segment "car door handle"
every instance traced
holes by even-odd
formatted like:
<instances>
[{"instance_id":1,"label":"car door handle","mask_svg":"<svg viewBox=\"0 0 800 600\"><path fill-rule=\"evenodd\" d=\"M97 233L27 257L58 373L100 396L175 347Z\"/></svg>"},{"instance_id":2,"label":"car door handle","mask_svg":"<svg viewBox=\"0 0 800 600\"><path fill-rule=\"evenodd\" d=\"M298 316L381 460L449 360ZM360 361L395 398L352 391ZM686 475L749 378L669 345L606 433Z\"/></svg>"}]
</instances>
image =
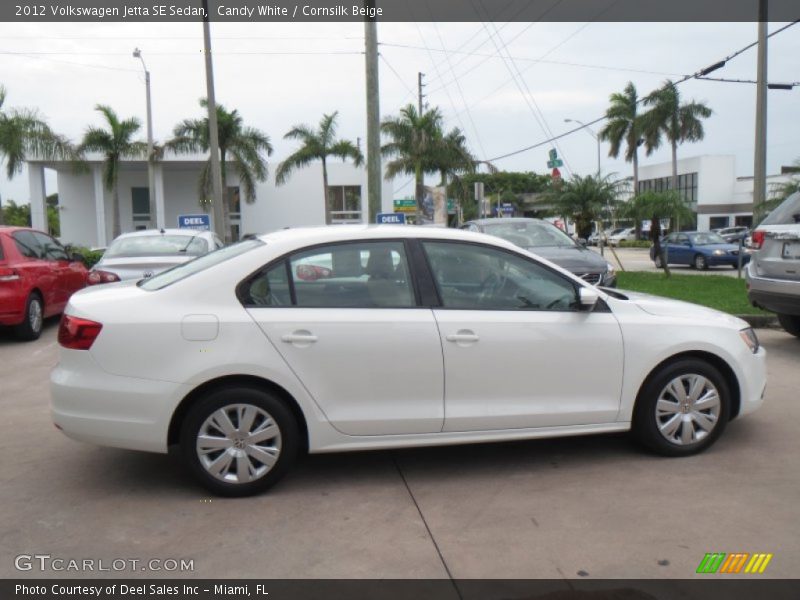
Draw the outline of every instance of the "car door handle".
<instances>
[{"instance_id":1,"label":"car door handle","mask_svg":"<svg viewBox=\"0 0 800 600\"><path fill-rule=\"evenodd\" d=\"M451 334L446 336L446 340L450 342L459 343L471 343L479 341L480 337L473 332L469 330L460 330L455 334Z\"/></svg>"},{"instance_id":2,"label":"car door handle","mask_svg":"<svg viewBox=\"0 0 800 600\"><path fill-rule=\"evenodd\" d=\"M297 331L290 334L286 334L281 337L282 341L286 343L303 344L308 344L316 342L319 339L314 335L309 332L305 331Z\"/></svg>"}]
</instances>

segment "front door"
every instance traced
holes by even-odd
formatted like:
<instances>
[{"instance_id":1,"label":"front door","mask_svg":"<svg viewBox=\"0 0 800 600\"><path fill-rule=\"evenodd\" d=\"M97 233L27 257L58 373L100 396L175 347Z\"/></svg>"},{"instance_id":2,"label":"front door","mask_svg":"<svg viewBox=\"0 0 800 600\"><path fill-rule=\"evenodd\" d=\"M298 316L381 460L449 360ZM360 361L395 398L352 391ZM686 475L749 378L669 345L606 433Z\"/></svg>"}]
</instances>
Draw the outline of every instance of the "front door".
<instances>
[{"instance_id":1,"label":"front door","mask_svg":"<svg viewBox=\"0 0 800 600\"><path fill-rule=\"evenodd\" d=\"M335 428L350 436L441 432L444 416L444 380L441 344L432 310L418 307L403 241L366 241L330 245L298 252L264 270L245 283L244 302L250 314L302 383Z\"/></svg>"},{"instance_id":2,"label":"front door","mask_svg":"<svg viewBox=\"0 0 800 600\"><path fill-rule=\"evenodd\" d=\"M434 310L442 341L445 363L445 431L471 431L593 424L614 422L619 408L623 370L623 346L620 328L613 314L601 305L591 312L579 310L577 300L577 283L531 259L491 247L468 243L422 241L443 306Z\"/></svg>"}]
</instances>

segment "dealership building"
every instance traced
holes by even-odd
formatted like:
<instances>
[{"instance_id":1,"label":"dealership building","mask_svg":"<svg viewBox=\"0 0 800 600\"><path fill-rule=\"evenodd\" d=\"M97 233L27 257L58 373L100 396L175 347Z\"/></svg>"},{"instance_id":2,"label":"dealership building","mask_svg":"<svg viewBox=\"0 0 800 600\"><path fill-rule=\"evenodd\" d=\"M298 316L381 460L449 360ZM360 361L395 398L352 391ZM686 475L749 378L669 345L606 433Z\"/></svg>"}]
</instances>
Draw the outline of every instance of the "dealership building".
<instances>
[{"instance_id":1,"label":"dealership building","mask_svg":"<svg viewBox=\"0 0 800 600\"><path fill-rule=\"evenodd\" d=\"M697 215L696 229L705 230L739 225L752 226L753 214L753 177L736 177L736 158L732 155L703 155L678 160L678 190ZM664 191L671 188L672 162L659 163L659 164L640 166L639 173L639 191ZM795 169L784 167L781 174L767 176L767 194L776 185L789 181Z\"/></svg>"},{"instance_id":2,"label":"dealership building","mask_svg":"<svg viewBox=\"0 0 800 600\"><path fill-rule=\"evenodd\" d=\"M56 190L46 190L45 169L56 170L61 232L60 239L66 243L94 247L105 247L112 240L112 191L104 187L102 158L89 156L86 167L77 171L72 163L30 160L28 166L32 227L47 231L45 197ZM263 233L289 227L324 225L325 219L322 167L319 162L296 171L283 186L275 186L274 173L278 163L271 163L268 181L257 184L255 203L245 203L233 165L227 167L227 198L233 240L243 235ZM173 157L156 162L154 169L156 215L150 214L147 162L143 160L122 160L119 173L119 199L121 230L125 232L156 227L177 227L181 216L205 214L198 201L198 181L205 162L200 158ZM368 219L366 168L331 160L327 165L329 183L332 221L336 223L363 223ZM383 212L392 212L392 182L383 180L382 185Z\"/></svg>"}]
</instances>

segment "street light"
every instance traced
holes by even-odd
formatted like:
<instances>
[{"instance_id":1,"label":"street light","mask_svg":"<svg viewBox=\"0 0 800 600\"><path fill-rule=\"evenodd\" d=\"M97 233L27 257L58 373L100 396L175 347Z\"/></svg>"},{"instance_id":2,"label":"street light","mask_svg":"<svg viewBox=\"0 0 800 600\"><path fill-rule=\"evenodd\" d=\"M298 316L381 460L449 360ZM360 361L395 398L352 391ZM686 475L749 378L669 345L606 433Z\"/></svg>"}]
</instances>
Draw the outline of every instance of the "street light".
<instances>
[{"instance_id":1,"label":"street light","mask_svg":"<svg viewBox=\"0 0 800 600\"><path fill-rule=\"evenodd\" d=\"M597 144L597 175L599 179L601 171L601 141L599 137L592 129L582 122L578 120L566 118L563 122L568 123L575 122L582 126L583 129L596 140Z\"/></svg>"},{"instance_id":2,"label":"street light","mask_svg":"<svg viewBox=\"0 0 800 600\"><path fill-rule=\"evenodd\" d=\"M156 227L163 225L158 223L158 217L156 213L154 173L153 166L153 151L154 143L153 138L152 115L151 101L150 78L150 74L143 59L141 50L137 46L132 53L134 58L138 58L141 62L145 73L146 93L147 127L148 149L147 154L148 174L149 206L151 222L154 218Z\"/></svg>"}]
</instances>

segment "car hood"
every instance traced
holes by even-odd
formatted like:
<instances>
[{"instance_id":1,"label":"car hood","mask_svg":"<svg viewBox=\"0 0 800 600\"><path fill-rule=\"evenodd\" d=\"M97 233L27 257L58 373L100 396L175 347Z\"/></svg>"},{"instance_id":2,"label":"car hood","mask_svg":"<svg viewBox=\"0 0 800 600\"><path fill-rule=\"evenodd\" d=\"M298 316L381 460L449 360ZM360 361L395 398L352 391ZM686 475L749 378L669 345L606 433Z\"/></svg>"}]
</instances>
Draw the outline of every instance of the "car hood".
<instances>
[{"instance_id":1,"label":"car hood","mask_svg":"<svg viewBox=\"0 0 800 600\"><path fill-rule=\"evenodd\" d=\"M116 274L122 280L137 280L155 275L168 269L192 260L195 256L182 255L177 256L137 257L126 257L102 259L94 266L93 270L102 270Z\"/></svg>"},{"instance_id":2,"label":"car hood","mask_svg":"<svg viewBox=\"0 0 800 600\"><path fill-rule=\"evenodd\" d=\"M700 319L707 322L712 322L742 329L749 326L747 322L735 316L703 306L687 302L636 292L631 292L623 290L616 291L624 295L642 310L655 316Z\"/></svg>"},{"instance_id":3,"label":"car hood","mask_svg":"<svg viewBox=\"0 0 800 600\"><path fill-rule=\"evenodd\" d=\"M579 247L530 247L525 248L530 252L540 256L572 272L605 272L607 268L607 261L594 252L585 248Z\"/></svg>"}]
</instances>

